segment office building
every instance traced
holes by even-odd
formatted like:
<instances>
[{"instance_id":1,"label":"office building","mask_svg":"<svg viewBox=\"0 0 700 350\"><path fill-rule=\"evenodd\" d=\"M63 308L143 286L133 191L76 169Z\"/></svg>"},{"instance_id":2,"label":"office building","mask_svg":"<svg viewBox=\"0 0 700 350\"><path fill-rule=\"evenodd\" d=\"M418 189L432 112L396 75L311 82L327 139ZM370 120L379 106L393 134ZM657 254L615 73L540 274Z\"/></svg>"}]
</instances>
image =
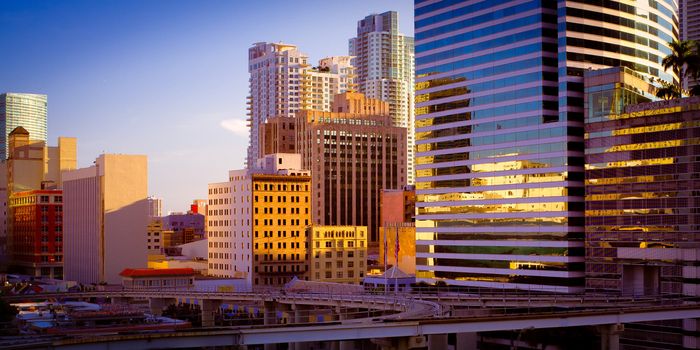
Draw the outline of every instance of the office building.
<instances>
[{"instance_id":1,"label":"office building","mask_svg":"<svg viewBox=\"0 0 700 350\"><path fill-rule=\"evenodd\" d=\"M313 281L359 284L365 276L367 257L367 242L368 234L367 227L355 226L308 226L306 231L309 259L309 279Z\"/></svg>"},{"instance_id":2,"label":"office building","mask_svg":"<svg viewBox=\"0 0 700 350\"><path fill-rule=\"evenodd\" d=\"M697 224L700 214L697 214L700 164L696 161L700 152L697 146L700 135L700 97L654 102L653 88L635 72L613 68L606 70L587 72L585 76L586 104L586 184L586 287L590 292L619 294L637 297L667 295L700 296L698 247L700 243L700 235ZM694 318L642 324L626 324L624 332L620 336L621 347L631 346L662 349L696 348L698 323Z\"/></svg>"},{"instance_id":3,"label":"office building","mask_svg":"<svg viewBox=\"0 0 700 350\"><path fill-rule=\"evenodd\" d=\"M679 79L663 69L660 61L670 52L667 43L677 38L677 1L635 2L631 3L574 1L505 1L493 2L415 1L416 109L417 280L432 283L439 281L464 287L509 288L558 292L581 292L584 288L584 244L583 73L589 69L623 66L633 69L645 76L659 78L670 82Z\"/></svg>"},{"instance_id":4,"label":"office building","mask_svg":"<svg viewBox=\"0 0 700 350\"><path fill-rule=\"evenodd\" d=\"M6 188L1 198L5 205L3 225L8 237L9 266L23 273L35 276L62 277L62 196L61 191L62 179L61 172L76 168L76 138L59 137L57 146L47 146L45 141L37 140L23 127L17 127L8 135L9 155L3 166Z\"/></svg>"},{"instance_id":5,"label":"office building","mask_svg":"<svg viewBox=\"0 0 700 350\"><path fill-rule=\"evenodd\" d=\"M103 154L98 157L93 166L69 171L63 173L64 227L64 278L85 284L96 283L118 284L122 281L119 273L126 268L145 268L147 264L147 246L146 242L148 220L147 157L140 155Z\"/></svg>"},{"instance_id":6,"label":"office building","mask_svg":"<svg viewBox=\"0 0 700 350\"><path fill-rule=\"evenodd\" d=\"M148 205L148 215L149 219L152 219L162 217L163 215L162 209L163 203L162 199L153 196L149 196L147 199Z\"/></svg>"},{"instance_id":7,"label":"office building","mask_svg":"<svg viewBox=\"0 0 700 350\"><path fill-rule=\"evenodd\" d=\"M399 189L406 185L407 177L405 171L406 128L392 126L391 118L386 112L387 103L374 99L370 99L359 93L346 93L335 96L333 112L310 110L299 111L295 120L295 151L302 155L302 169L310 170L312 178L313 221L314 225L329 226L366 226L369 231L369 241L376 246L378 237L379 217L379 202L381 189ZM370 113L363 113L359 111L374 111Z\"/></svg>"},{"instance_id":8,"label":"office building","mask_svg":"<svg viewBox=\"0 0 700 350\"><path fill-rule=\"evenodd\" d=\"M172 213L166 216L162 217L163 225L163 229L167 231L172 231L181 237L180 240L172 245L179 245L188 243L205 238L206 235L205 230L205 222L204 224L205 216L201 214L189 212L187 213Z\"/></svg>"},{"instance_id":9,"label":"office building","mask_svg":"<svg viewBox=\"0 0 700 350\"><path fill-rule=\"evenodd\" d=\"M9 142L8 135L16 128L21 126L31 134L34 140L47 142L47 95L20 93L4 93L0 95L0 128L3 132L0 136L0 153L4 158L8 157Z\"/></svg>"},{"instance_id":10,"label":"office building","mask_svg":"<svg viewBox=\"0 0 700 350\"><path fill-rule=\"evenodd\" d=\"M250 75L249 84L248 111L248 122L250 126L250 141L247 160L248 166L253 166L257 160L263 156L259 149L259 143L260 126L270 118L280 116L293 117L298 110L307 109L330 111L334 95L340 93L353 86L353 70L344 56L325 58L318 67L311 66L307 55L298 50L297 46L280 43L269 43L261 42L253 45L249 50L249 64L248 68Z\"/></svg>"},{"instance_id":11,"label":"office building","mask_svg":"<svg viewBox=\"0 0 700 350\"><path fill-rule=\"evenodd\" d=\"M63 225L62 221L63 215L62 190L33 190L13 193L10 197L8 206L9 216L13 220L9 223L12 243L11 260L14 268L25 274L38 277L45 277L59 279L63 278Z\"/></svg>"},{"instance_id":12,"label":"office building","mask_svg":"<svg viewBox=\"0 0 700 350\"><path fill-rule=\"evenodd\" d=\"M391 11L377 15L372 14L359 21L357 27L357 37L349 39L349 49L350 55L356 57L351 61L356 70L356 77L355 82L358 87L358 91L370 98L380 99L389 103L389 112L392 118L393 125L407 129L407 155L406 172L409 184L413 184L414 180L414 87L415 64L414 47L414 41L412 37L405 36L399 32L397 12Z\"/></svg>"},{"instance_id":13,"label":"office building","mask_svg":"<svg viewBox=\"0 0 700 350\"><path fill-rule=\"evenodd\" d=\"M229 181L209 185L209 201L208 244L209 276L244 278L252 286L282 286L293 278L308 279L307 266L305 227L311 224L311 179L309 171L301 170L301 157L297 154L272 154L258 160L253 168L229 171Z\"/></svg>"},{"instance_id":14,"label":"office building","mask_svg":"<svg viewBox=\"0 0 700 350\"><path fill-rule=\"evenodd\" d=\"M147 227L147 249L148 255L159 255L163 253L164 243L164 237L163 232L164 232L162 219L157 217L149 220Z\"/></svg>"}]
</instances>

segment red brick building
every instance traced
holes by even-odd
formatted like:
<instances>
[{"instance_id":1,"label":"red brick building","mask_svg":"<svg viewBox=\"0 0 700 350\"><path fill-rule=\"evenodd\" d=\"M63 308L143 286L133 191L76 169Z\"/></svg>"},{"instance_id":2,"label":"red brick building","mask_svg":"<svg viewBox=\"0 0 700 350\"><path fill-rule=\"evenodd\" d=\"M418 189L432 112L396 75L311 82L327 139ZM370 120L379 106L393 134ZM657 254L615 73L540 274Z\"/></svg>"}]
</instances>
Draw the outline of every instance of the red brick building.
<instances>
[{"instance_id":1,"label":"red brick building","mask_svg":"<svg viewBox=\"0 0 700 350\"><path fill-rule=\"evenodd\" d=\"M31 190L33 191L15 192L10 196L8 208L8 226L12 226L11 245L12 266L25 274L62 279L63 275L63 201L62 190Z\"/></svg>"}]
</instances>

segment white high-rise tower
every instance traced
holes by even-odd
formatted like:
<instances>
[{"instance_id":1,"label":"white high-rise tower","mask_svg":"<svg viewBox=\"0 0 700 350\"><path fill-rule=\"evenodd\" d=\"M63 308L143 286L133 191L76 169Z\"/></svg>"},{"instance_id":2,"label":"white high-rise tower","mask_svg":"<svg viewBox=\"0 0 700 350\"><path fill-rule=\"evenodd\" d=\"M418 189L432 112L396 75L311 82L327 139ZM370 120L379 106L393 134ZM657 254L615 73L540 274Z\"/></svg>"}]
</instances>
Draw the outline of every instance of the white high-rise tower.
<instances>
[{"instance_id":1,"label":"white high-rise tower","mask_svg":"<svg viewBox=\"0 0 700 350\"><path fill-rule=\"evenodd\" d=\"M380 99L389 103L389 111L395 126L407 128L407 177L409 185L414 182L414 76L415 68L414 39L400 33L398 27L398 12L390 11L378 15L374 14L366 17L362 20L358 21L357 36L349 40L349 54L354 57L353 64L356 68L356 77L355 81L360 91L368 97Z\"/></svg>"}]
</instances>

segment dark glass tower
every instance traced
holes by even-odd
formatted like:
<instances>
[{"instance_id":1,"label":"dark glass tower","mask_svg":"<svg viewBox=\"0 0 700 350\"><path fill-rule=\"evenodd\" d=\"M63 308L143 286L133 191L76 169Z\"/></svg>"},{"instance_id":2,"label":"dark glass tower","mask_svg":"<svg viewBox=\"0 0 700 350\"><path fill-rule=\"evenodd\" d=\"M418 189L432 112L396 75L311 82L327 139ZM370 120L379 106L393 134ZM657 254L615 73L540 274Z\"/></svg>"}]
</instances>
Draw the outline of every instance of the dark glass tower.
<instances>
[{"instance_id":1,"label":"dark glass tower","mask_svg":"<svg viewBox=\"0 0 700 350\"><path fill-rule=\"evenodd\" d=\"M585 70L619 66L628 67L642 74L670 81L677 78L663 71L661 60L668 53L667 42L677 38L677 1L646 1L631 5L615 1L419 1L415 4L416 90L417 278L429 282L444 280L449 284L471 287L521 289L537 291L578 292L584 289L584 161L583 144L584 98L583 75Z\"/></svg>"}]
</instances>

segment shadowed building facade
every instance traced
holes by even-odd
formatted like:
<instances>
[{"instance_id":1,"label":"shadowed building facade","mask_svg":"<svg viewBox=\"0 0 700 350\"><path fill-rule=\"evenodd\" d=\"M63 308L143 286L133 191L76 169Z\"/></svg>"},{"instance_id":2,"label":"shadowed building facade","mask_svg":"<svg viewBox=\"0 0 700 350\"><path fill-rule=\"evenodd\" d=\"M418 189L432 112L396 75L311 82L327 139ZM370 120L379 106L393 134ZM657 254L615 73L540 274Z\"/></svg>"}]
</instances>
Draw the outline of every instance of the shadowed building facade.
<instances>
[{"instance_id":1,"label":"shadowed building facade","mask_svg":"<svg viewBox=\"0 0 700 350\"><path fill-rule=\"evenodd\" d=\"M126 268L145 268L147 264L147 228L148 222L147 181L147 156L133 155L104 154L97 157L94 166L63 172L64 201L64 278L85 284L105 282L109 284L121 284L120 272Z\"/></svg>"},{"instance_id":2,"label":"shadowed building facade","mask_svg":"<svg viewBox=\"0 0 700 350\"><path fill-rule=\"evenodd\" d=\"M700 249L700 196L700 157L700 97L654 102L654 89L638 74L626 69L612 68L605 70L587 72L585 81L586 97L586 180L586 288L592 292L621 294L634 297L669 295L700 296L700 258L697 254ZM700 344L697 337L698 321L694 319L660 321L650 324L628 324L620 336L621 348L667 349L676 348L696 348Z\"/></svg>"}]
</instances>

